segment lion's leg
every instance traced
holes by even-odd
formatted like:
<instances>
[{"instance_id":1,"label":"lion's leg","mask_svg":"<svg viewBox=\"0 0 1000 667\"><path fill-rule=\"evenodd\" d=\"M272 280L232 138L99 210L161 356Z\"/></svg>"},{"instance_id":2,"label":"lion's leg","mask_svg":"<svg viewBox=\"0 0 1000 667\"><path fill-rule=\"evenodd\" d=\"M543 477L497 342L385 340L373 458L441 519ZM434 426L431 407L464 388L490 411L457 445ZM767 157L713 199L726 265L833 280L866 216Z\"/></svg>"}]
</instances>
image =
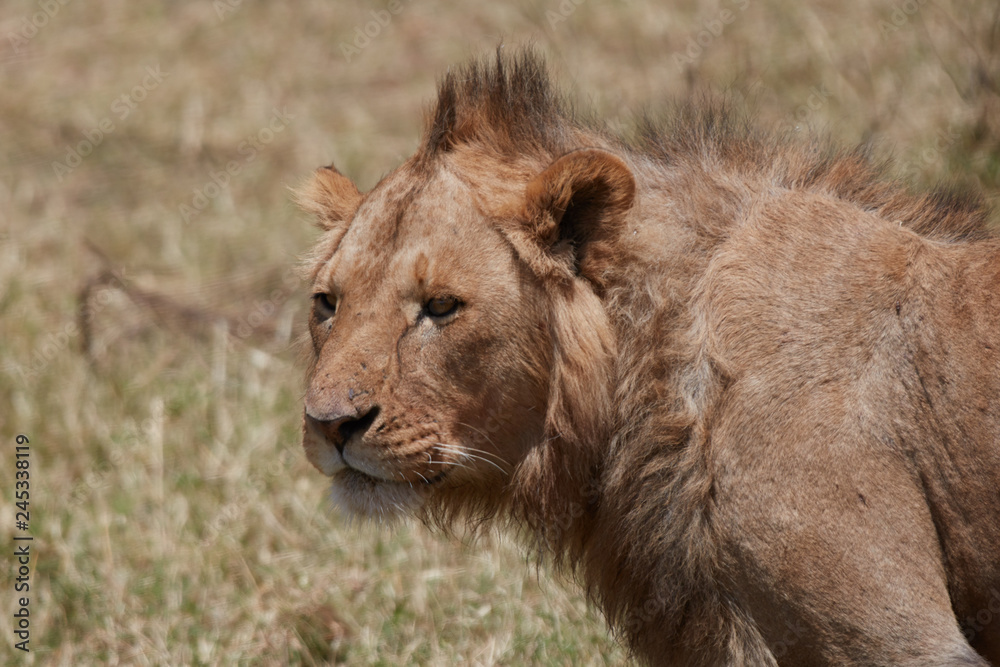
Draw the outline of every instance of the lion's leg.
<instances>
[{"instance_id":1,"label":"lion's leg","mask_svg":"<svg viewBox=\"0 0 1000 667\"><path fill-rule=\"evenodd\" d=\"M743 534L733 552L737 575L736 592L780 665L988 665L967 643L952 610L943 573L925 529L906 535L890 532L883 523L870 532L838 521L825 524L806 517L804 523L784 523L792 510L788 505L776 509L778 514L759 522L773 528L750 535ZM751 516L745 513L741 525Z\"/></svg>"},{"instance_id":2,"label":"lion's leg","mask_svg":"<svg viewBox=\"0 0 1000 667\"><path fill-rule=\"evenodd\" d=\"M716 492L714 521L724 554L723 561L734 596L758 626L780 665L988 665L966 642L952 608L938 535L923 490L897 454L875 443L840 442L842 420L831 418L831 411L785 405L799 417L785 420L772 408L773 421L765 424L734 414L721 416L712 445ZM753 400L736 386L732 403L745 405ZM802 414L813 416L809 423L803 423Z\"/></svg>"}]
</instances>

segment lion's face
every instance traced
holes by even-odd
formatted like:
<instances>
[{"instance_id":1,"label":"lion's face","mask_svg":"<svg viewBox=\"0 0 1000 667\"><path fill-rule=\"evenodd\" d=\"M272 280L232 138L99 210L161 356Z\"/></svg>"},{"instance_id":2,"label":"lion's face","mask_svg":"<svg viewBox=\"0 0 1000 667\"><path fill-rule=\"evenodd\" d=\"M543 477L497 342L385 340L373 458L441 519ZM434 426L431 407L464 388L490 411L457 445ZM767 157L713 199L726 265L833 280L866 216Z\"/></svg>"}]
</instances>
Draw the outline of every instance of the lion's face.
<instances>
[{"instance_id":1,"label":"lion's face","mask_svg":"<svg viewBox=\"0 0 1000 667\"><path fill-rule=\"evenodd\" d=\"M322 242L313 284L313 303L309 326L316 359L309 375L304 414L304 447L309 461L332 480L334 501L354 515L385 517L419 508L430 494L499 492L528 445L540 439L544 422L548 365L543 312L537 284L522 267L510 245L478 211L468 187L444 170L417 186L405 165L362 198L347 180L331 169L321 170L312 186L327 209L319 213L332 221Z\"/></svg>"},{"instance_id":2,"label":"lion's face","mask_svg":"<svg viewBox=\"0 0 1000 667\"><path fill-rule=\"evenodd\" d=\"M547 164L470 161L457 151L428 164L411 159L364 196L333 167L320 169L298 198L326 230L314 253L313 296L310 330L315 355L305 398L304 445L309 462L333 479L333 498L353 515L383 517L414 511L433 496L447 512L464 507L490 510L506 502L521 508L526 500L582 492L579 482L569 491L551 485L558 476L584 480L596 468L595 450L583 444L597 441L607 421L609 376L615 345L597 292L610 263L607 241L617 234L635 191L631 173L620 159L598 148L573 151Z\"/></svg>"}]
</instances>

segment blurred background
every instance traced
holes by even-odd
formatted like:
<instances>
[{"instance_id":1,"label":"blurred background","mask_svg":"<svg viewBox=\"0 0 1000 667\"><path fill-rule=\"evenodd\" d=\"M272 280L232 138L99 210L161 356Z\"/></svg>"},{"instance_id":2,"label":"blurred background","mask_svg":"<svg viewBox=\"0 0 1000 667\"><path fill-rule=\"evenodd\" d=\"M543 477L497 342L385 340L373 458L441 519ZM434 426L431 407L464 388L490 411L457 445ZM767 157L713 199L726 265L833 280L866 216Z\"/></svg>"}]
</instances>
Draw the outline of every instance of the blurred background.
<instances>
[{"instance_id":1,"label":"blurred background","mask_svg":"<svg viewBox=\"0 0 1000 667\"><path fill-rule=\"evenodd\" d=\"M585 0L497 3L385 0L368 3L253 1L5 0L0 11L0 456L0 541L6 554L15 534L13 446L19 432L31 440L31 654L17 651L11 622L0 623L0 664L114 664L622 664L626 657L575 588L500 535L471 544L408 525L392 532L347 523L324 503L326 481L303 460L298 435L304 370L296 342L303 329L308 296L293 267L318 234L291 204L288 189L331 160L365 190L415 150L437 77L451 66L505 44L534 44L571 100L627 133L636 116L705 90L729 94L767 126L829 134L845 145L872 140L915 189L944 181L982 190L996 205L1000 181L1000 7L995 0L723 0L719 1ZM13 614L15 565L4 557L0 577L4 619Z\"/></svg>"}]
</instances>

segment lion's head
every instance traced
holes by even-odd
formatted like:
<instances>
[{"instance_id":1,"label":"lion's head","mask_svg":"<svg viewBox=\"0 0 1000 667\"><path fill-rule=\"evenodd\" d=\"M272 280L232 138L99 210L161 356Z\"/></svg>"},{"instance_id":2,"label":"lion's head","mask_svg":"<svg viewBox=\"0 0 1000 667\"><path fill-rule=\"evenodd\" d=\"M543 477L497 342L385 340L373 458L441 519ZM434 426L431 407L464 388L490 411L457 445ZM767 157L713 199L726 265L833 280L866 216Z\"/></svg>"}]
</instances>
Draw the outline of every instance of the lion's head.
<instances>
[{"instance_id":1,"label":"lion's head","mask_svg":"<svg viewBox=\"0 0 1000 667\"><path fill-rule=\"evenodd\" d=\"M543 497L550 465L588 473L595 455L585 445L600 428L607 408L608 375L614 345L599 298L604 242L631 204L635 184L625 162L598 147L556 156L540 150L514 161L484 153L476 138L486 127L475 108L452 99L449 108L439 108L422 151L364 194L333 167L321 168L298 195L305 208L316 215L324 232L312 259L313 306L309 325L314 353L305 400L304 445L310 463L332 478L335 502L355 515L386 517L430 505L447 511L474 506L491 512L504 502ZM442 83L444 100L457 81ZM565 502L565 492L551 492Z\"/></svg>"}]
</instances>

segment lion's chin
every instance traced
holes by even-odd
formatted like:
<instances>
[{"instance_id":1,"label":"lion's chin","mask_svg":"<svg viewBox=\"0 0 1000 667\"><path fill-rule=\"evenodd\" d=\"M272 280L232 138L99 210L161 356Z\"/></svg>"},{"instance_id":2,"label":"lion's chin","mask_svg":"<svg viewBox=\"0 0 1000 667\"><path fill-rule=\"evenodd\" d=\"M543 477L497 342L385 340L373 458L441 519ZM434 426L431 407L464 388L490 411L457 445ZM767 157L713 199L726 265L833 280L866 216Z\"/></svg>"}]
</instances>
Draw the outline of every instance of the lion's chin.
<instances>
[{"instance_id":1,"label":"lion's chin","mask_svg":"<svg viewBox=\"0 0 1000 667\"><path fill-rule=\"evenodd\" d=\"M424 502L426 490L422 485L412 485L408 483L379 480L355 469L347 468L339 471L332 478L331 499L338 508L350 516L367 520L392 521L415 513Z\"/></svg>"}]
</instances>

